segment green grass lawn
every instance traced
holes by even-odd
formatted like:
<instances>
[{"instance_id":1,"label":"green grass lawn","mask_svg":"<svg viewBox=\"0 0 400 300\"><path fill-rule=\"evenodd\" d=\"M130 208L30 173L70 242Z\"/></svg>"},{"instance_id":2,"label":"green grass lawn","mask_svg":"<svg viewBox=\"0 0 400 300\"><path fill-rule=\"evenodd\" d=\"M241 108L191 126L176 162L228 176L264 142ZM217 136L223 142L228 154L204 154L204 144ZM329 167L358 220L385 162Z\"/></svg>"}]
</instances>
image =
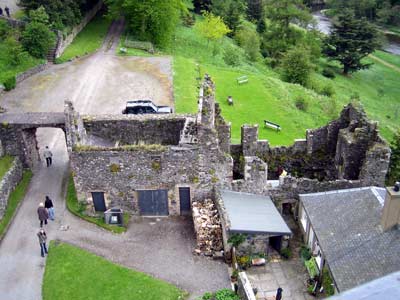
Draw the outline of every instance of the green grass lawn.
<instances>
[{"instance_id":1,"label":"green grass lawn","mask_svg":"<svg viewBox=\"0 0 400 300\"><path fill-rule=\"evenodd\" d=\"M400 68L400 55L395 55L382 51L375 51L373 55L395 66L399 68Z\"/></svg>"},{"instance_id":2,"label":"green grass lawn","mask_svg":"<svg viewBox=\"0 0 400 300\"><path fill-rule=\"evenodd\" d=\"M162 54L173 55L175 109L177 113L195 113L197 109L198 82L195 78L199 77L198 67L202 78L205 73L209 73L216 84L216 91L217 99L222 108L222 114L226 120L232 123L232 142L240 142L240 128L242 124L259 124L259 139L268 139L272 145L291 145L296 138L304 138L306 129L322 126L338 116L342 106L349 103L352 96L358 95L368 115L371 119L379 121L381 132L386 139L391 139L394 131L400 127L400 121L394 112L399 103L400 87L399 83L400 75L396 71L378 62L370 60L375 64L368 70L363 70L348 77L341 75L339 69L334 80L328 79L317 73L312 76L312 80L319 86L333 85L336 94L332 97L322 96L311 90L298 85L282 82L276 70L272 70L261 61L257 62L249 62L242 49L235 45L231 39L225 38L218 44L215 52L213 43L208 44L193 28L179 26L176 33L172 46ZM239 66L231 67L224 62L223 56L224 50L227 46L234 47L238 55ZM389 54L382 51L376 51L376 56L396 66L400 63L400 57ZM265 128L263 124L264 119L281 125L283 131L279 132ZM297 98L304 98L308 104L308 108L305 112L296 108L295 103ZM246 74L250 80L247 84L237 85L236 78ZM128 55L148 56L148 54L134 49L128 49ZM234 106L228 106L226 99L230 94L234 100ZM327 64L325 60L321 59L320 70Z\"/></svg>"},{"instance_id":3,"label":"green grass lawn","mask_svg":"<svg viewBox=\"0 0 400 300\"><path fill-rule=\"evenodd\" d=\"M85 220L115 233L121 233L126 231L130 217L128 213L124 212L123 217L124 222L124 226L108 225L110 224L105 224L103 214L96 218L96 217L87 216L85 213L85 206L79 203L77 197L74 183L72 175L69 180L68 185L66 199L67 207L70 212L79 217Z\"/></svg>"},{"instance_id":4,"label":"green grass lawn","mask_svg":"<svg viewBox=\"0 0 400 300\"><path fill-rule=\"evenodd\" d=\"M32 175L31 171L27 171L23 173L23 178L10 195L3 219L0 220L0 240L2 239L9 224L14 215L15 211L19 204L23 199L25 195L31 179Z\"/></svg>"},{"instance_id":5,"label":"green grass lawn","mask_svg":"<svg viewBox=\"0 0 400 300\"><path fill-rule=\"evenodd\" d=\"M78 56L82 56L93 52L100 48L106 35L111 22L112 21L108 19L101 15L97 15L76 37L73 42L69 45L62 55L62 56L57 59L57 63L62 63L74 58Z\"/></svg>"},{"instance_id":6,"label":"green grass lawn","mask_svg":"<svg viewBox=\"0 0 400 300\"><path fill-rule=\"evenodd\" d=\"M11 167L14 160L14 159L12 156L6 155L0 158L0 180L2 179L5 174L10 168Z\"/></svg>"},{"instance_id":7,"label":"green grass lawn","mask_svg":"<svg viewBox=\"0 0 400 300\"><path fill-rule=\"evenodd\" d=\"M52 241L49 247L49 254L47 260L42 289L43 297L44 300L68 300L72 299L77 300L112 300L116 299L133 300L172 300L185 299L185 292L166 282L154 278L143 273L128 269L110 262L101 257L95 255L76 247L63 243Z\"/></svg>"},{"instance_id":8,"label":"green grass lawn","mask_svg":"<svg viewBox=\"0 0 400 300\"><path fill-rule=\"evenodd\" d=\"M40 64L46 62L42 59L38 59L34 58L28 54L21 56L21 62L17 65L9 65L8 54L7 44L0 42L0 84L4 83L4 81L11 77L24 72L31 68L32 68Z\"/></svg>"}]
</instances>

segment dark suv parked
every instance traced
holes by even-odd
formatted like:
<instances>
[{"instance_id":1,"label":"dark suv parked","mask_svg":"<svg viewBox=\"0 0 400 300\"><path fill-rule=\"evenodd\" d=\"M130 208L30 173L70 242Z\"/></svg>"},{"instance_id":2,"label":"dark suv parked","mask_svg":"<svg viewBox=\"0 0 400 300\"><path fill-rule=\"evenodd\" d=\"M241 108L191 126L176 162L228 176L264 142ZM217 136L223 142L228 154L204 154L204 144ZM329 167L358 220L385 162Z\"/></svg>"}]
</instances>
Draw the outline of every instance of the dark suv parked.
<instances>
[{"instance_id":1,"label":"dark suv parked","mask_svg":"<svg viewBox=\"0 0 400 300\"><path fill-rule=\"evenodd\" d=\"M158 106L154 104L151 100L133 100L131 101L127 101L126 106L126 108L121 112L124 114L159 114L172 113L172 108L168 106Z\"/></svg>"}]
</instances>

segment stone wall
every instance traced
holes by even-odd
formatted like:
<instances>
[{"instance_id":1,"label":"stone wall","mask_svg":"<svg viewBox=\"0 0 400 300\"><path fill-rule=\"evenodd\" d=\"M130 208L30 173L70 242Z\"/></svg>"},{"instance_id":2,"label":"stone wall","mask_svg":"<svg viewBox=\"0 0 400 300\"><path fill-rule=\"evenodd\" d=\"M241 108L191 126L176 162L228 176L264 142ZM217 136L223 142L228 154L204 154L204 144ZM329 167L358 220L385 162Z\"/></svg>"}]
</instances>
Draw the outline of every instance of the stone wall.
<instances>
[{"instance_id":1,"label":"stone wall","mask_svg":"<svg viewBox=\"0 0 400 300\"><path fill-rule=\"evenodd\" d=\"M239 272L238 281L238 293L241 299L244 300L255 300L257 299L254 293L253 288L249 279L248 278L246 273L244 272Z\"/></svg>"},{"instance_id":2,"label":"stone wall","mask_svg":"<svg viewBox=\"0 0 400 300\"><path fill-rule=\"evenodd\" d=\"M82 20L80 24L79 24L73 28L70 34L65 37L64 38L60 32L58 32L57 37L57 46L55 52L55 56L56 58L60 57L67 47L71 44L74 39L79 33L93 18L102 7L103 6L103 2L104 1L100 0L85 16Z\"/></svg>"},{"instance_id":3,"label":"stone wall","mask_svg":"<svg viewBox=\"0 0 400 300\"><path fill-rule=\"evenodd\" d=\"M164 189L168 190L169 210L169 215L180 215L178 186L192 187L191 193L195 193L194 189L198 181L198 177L196 165L198 150L179 147L155 147L140 146L129 151L108 150L81 150L77 148L70 152L70 162L78 195L79 201L91 201L91 191L100 191L104 192L110 207L119 206L134 213L139 214L137 190L149 190Z\"/></svg>"},{"instance_id":4,"label":"stone wall","mask_svg":"<svg viewBox=\"0 0 400 300\"><path fill-rule=\"evenodd\" d=\"M307 131L305 140L296 140L291 147L270 147L267 141L258 140L258 126L243 125L242 130L242 156L257 156L263 159L268 165L269 179L277 179L283 169L296 177L304 177L321 181L330 181L338 179L361 180L366 184L383 186L390 159L390 149L386 142L380 138L376 123L368 120L365 113L362 109L349 104L343 110L339 118L320 128ZM235 166L240 165L235 160ZM238 157L237 153L233 157Z\"/></svg>"},{"instance_id":5,"label":"stone wall","mask_svg":"<svg viewBox=\"0 0 400 300\"><path fill-rule=\"evenodd\" d=\"M9 197L11 193L22 178L23 169L21 162L18 158L15 158L12 165L8 171L4 175L0 182L0 221L3 217L6 208L8 203Z\"/></svg>"},{"instance_id":6,"label":"stone wall","mask_svg":"<svg viewBox=\"0 0 400 300\"><path fill-rule=\"evenodd\" d=\"M28 70L24 72L19 74L16 76L16 80L17 84L30 77L46 69L48 66L47 61L46 63L39 65Z\"/></svg>"},{"instance_id":7,"label":"stone wall","mask_svg":"<svg viewBox=\"0 0 400 300\"><path fill-rule=\"evenodd\" d=\"M11 27L16 28L22 27L26 25L26 22L20 20L12 19L14 18L9 18L5 16L4 8L2 6L3 10L3 16L0 16L0 20L5 20Z\"/></svg>"},{"instance_id":8,"label":"stone wall","mask_svg":"<svg viewBox=\"0 0 400 300\"><path fill-rule=\"evenodd\" d=\"M173 145L178 145L180 140L180 136L184 126L186 118L186 115L174 115L167 114L163 115L116 115L88 116L82 116L83 121L87 134L97 136L110 141L114 145L117 141L121 145L129 145L141 143L148 144Z\"/></svg>"}]
</instances>

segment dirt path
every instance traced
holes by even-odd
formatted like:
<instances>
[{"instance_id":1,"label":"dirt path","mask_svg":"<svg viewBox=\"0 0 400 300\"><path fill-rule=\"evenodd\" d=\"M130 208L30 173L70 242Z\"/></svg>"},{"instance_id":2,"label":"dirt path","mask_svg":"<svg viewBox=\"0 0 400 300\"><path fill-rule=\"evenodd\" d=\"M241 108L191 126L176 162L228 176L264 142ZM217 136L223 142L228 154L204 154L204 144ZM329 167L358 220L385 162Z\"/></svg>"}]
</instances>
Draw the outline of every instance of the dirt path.
<instances>
[{"instance_id":1,"label":"dirt path","mask_svg":"<svg viewBox=\"0 0 400 300\"><path fill-rule=\"evenodd\" d=\"M395 71L399 72L400 74L400 68L379 58L371 54L370 53L369 57L378 62L390 68Z\"/></svg>"}]
</instances>

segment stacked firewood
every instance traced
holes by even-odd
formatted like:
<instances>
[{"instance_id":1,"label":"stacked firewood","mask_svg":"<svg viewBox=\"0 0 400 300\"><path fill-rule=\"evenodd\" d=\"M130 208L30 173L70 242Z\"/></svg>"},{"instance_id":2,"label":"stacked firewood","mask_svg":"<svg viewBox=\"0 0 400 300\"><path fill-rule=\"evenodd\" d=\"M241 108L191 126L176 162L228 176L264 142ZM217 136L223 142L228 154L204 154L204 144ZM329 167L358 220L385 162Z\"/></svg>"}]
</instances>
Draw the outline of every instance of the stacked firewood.
<instances>
[{"instance_id":1,"label":"stacked firewood","mask_svg":"<svg viewBox=\"0 0 400 300\"><path fill-rule=\"evenodd\" d=\"M197 246L194 253L210 256L215 252L223 250L222 231L221 224L217 208L215 206L212 200L208 199L202 202L193 202L192 205L193 216L194 226L197 237Z\"/></svg>"}]
</instances>

